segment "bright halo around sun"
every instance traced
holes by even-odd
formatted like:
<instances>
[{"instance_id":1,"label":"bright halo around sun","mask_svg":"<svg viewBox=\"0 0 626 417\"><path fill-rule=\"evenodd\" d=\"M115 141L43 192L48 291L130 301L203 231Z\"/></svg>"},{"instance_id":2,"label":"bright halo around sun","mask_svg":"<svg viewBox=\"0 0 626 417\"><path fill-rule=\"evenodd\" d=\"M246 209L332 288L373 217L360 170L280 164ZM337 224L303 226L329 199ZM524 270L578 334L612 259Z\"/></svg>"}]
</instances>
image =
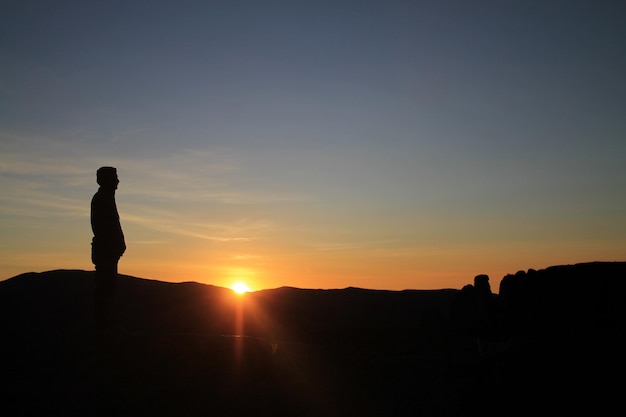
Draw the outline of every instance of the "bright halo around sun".
<instances>
[{"instance_id":1,"label":"bright halo around sun","mask_svg":"<svg viewBox=\"0 0 626 417\"><path fill-rule=\"evenodd\" d=\"M231 288L235 293L239 294L243 294L251 291L250 289L244 282L238 281L231 286Z\"/></svg>"}]
</instances>

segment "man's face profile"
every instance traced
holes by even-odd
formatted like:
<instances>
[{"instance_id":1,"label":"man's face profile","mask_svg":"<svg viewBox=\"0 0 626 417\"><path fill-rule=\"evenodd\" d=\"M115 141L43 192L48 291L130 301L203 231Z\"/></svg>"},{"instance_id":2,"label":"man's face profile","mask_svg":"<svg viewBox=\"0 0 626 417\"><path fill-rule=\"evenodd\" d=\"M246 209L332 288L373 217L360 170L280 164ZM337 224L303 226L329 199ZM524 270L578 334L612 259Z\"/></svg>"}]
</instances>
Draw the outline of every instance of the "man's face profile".
<instances>
[{"instance_id":1,"label":"man's face profile","mask_svg":"<svg viewBox=\"0 0 626 417\"><path fill-rule=\"evenodd\" d=\"M112 189L117 189L119 182L116 169L112 167L101 167L97 172L97 183L102 187Z\"/></svg>"}]
</instances>

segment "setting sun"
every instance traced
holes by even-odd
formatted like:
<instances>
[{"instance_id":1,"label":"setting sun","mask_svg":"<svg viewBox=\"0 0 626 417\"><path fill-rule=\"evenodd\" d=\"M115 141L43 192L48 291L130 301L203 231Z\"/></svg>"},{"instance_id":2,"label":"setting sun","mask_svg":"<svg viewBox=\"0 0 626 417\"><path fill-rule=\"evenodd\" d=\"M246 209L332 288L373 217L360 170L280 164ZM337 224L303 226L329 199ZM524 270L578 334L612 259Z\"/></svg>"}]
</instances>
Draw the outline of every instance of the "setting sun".
<instances>
[{"instance_id":1,"label":"setting sun","mask_svg":"<svg viewBox=\"0 0 626 417\"><path fill-rule=\"evenodd\" d=\"M231 289L238 294L242 294L248 292L250 292L250 288L244 283L240 281L235 283L231 286Z\"/></svg>"}]
</instances>

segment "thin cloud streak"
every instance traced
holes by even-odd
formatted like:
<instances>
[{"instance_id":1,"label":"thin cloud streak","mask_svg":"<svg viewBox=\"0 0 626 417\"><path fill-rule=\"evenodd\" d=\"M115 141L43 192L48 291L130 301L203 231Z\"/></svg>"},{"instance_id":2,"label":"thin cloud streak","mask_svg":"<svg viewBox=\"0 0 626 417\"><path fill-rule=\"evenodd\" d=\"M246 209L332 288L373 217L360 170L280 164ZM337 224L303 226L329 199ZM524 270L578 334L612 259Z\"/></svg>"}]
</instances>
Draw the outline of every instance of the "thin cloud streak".
<instances>
[{"instance_id":1,"label":"thin cloud streak","mask_svg":"<svg viewBox=\"0 0 626 417\"><path fill-rule=\"evenodd\" d=\"M46 193L41 193L28 196L4 195L0 197L0 214L13 216L41 218L54 217L82 218L89 216L89 209L84 202L75 199L59 197Z\"/></svg>"},{"instance_id":2,"label":"thin cloud streak","mask_svg":"<svg viewBox=\"0 0 626 417\"><path fill-rule=\"evenodd\" d=\"M195 238L206 240L222 242L239 241L250 241L255 239L251 237L243 237L241 236L229 237L207 234L199 232L190 228L185 228L189 225L184 225L169 223L159 219L149 219L136 217L126 215L125 221L136 223L148 227L153 230L170 234Z\"/></svg>"},{"instance_id":3,"label":"thin cloud streak","mask_svg":"<svg viewBox=\"0 0 626 417\"><path fill-rule=\"evenodd\" d=\"M387 245L393 241L366 241L357 240L350 242L334 242L316 243L311 245L314 251L325 252L355 251L361 251L369 249L373 249L383 247Z\"/></svg>"}]
</instances>

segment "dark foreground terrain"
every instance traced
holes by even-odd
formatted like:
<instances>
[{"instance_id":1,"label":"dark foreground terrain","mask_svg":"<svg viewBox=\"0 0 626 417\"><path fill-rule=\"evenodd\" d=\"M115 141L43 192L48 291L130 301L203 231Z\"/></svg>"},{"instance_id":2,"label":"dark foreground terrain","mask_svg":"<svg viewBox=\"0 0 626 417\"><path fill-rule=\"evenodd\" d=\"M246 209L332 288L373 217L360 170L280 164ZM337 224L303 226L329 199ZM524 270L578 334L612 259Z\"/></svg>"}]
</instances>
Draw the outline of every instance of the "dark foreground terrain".
<instances>
[{"instance_id":1,"label":"dark foreground terrain","mask_svg":"<svg viewBox=\"0 0 626 417\"><path fill-rule=\"evenodd\" d=\"M377 291L351 288L340 290L310 290L282 288L237 296L227 289L193 283L174 284L121 276L110 328L94 331L91 320L92 271L56 271L24 274L0 283L0 416L35 415L131 416L382 416L565 415L576 411L606 416L621 408L624 337L626 262L558 266L539 271L520 272L503 278L496 296L478 280L459 290L419 291Z\"/></svg>"}]
</instances>

